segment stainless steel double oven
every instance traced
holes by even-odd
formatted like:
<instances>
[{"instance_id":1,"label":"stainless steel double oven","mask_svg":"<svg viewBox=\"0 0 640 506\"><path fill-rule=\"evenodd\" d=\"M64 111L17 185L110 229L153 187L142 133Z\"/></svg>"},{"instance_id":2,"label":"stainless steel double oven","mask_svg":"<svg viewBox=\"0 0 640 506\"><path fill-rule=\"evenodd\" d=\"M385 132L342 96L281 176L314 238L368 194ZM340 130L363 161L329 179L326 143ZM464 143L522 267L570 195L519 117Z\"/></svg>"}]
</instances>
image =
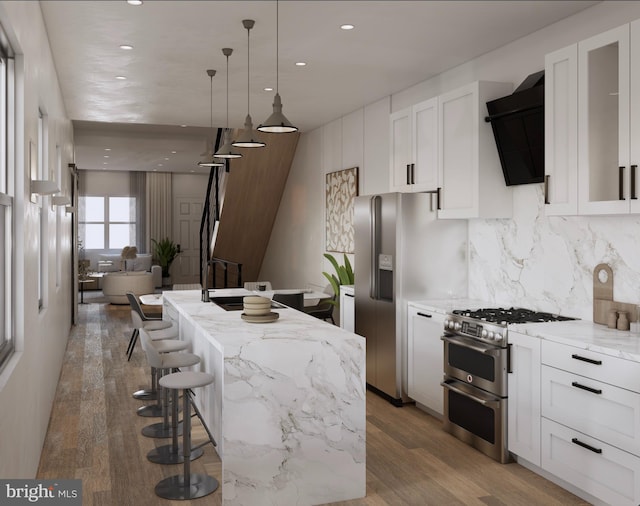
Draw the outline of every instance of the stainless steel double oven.
<instances>
[{"instance_id":1,"label":"stainless steel double oven","mask_svg":"<svg viewBox=\"0 0 640 506\"><path fill-rule=\"evenodd\" d=\"M509 461L507 445L507 377L509 366L509 353L506 324L496 324L476 321L472 318L454 314L445 319L445 327L443 337L444 347L444 429L498 461L505 463Z\"/></svg>"},{"instance_id":2,"label":"stainless steel double oven","mask_svg":"<svg viewBox=\"0 0 640 506\"><path fill-rule=\"evenodd\" d=\"M498 309L455 310L445 318L442 339L444 343L444 427L447 431L498 461L505 463L510 461L507 442L507 432L508 374L510 370L510 349L508 341L508 324L568 320L572 318L520 308Z\"/></svg>"}]
</instances>

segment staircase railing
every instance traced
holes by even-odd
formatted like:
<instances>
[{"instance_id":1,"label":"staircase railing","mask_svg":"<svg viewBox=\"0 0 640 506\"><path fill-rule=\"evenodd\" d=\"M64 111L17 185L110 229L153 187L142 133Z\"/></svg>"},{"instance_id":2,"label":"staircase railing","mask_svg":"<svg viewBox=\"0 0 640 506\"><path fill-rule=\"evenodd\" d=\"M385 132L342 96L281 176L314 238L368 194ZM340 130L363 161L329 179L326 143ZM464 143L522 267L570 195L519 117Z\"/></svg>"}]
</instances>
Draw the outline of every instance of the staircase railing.
<instances>
[{"instance_id":1,"label":"staircase railing","mask_svg":"<svg viewBox=\"0 0 640 506\"><path fill-rule=\"evenodd\" d=\"M203 209L200 230L200 284L203 288L203 299L208 298L209 278L212 278L212 287L216 287L216 271L221 264L224 270L223 279L225 288L229 285L229 266L236 266L236 286L242 286L242 264L226 260L213 258L212 243L216 225L220 221L221 203L220 187L222 176L222 171L229 172L229 161L225 160L225 167L211 167ZM214 153L219 149L224 131L218 128L214 145Z\"/></svg>"}]
</instances>

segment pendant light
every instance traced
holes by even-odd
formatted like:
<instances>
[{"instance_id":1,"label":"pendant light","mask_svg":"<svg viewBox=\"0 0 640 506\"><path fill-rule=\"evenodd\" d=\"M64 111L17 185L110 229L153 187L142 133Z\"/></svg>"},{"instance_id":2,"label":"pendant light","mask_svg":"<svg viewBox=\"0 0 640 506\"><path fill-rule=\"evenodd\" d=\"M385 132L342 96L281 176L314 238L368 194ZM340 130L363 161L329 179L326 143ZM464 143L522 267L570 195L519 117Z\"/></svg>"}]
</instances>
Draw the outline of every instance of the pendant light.
<instances>
[{"instance_id":1,"label":"pendant light","mask_svg":"<svg viewBox=\"0 0 640 506\"><path fill-rule=\"evenodd\" d=\"M208 69L207 74L210 78L210 126L212 135L212 139L211 150L205 154L206 157L210 157L212 159L198 162L198 166L203 167L221 167L225 165L223 162L217 161L213 158L214 155L213 150L214 146L213 135L213 108L212 104L213 100L212 81L216 73L216 70Z\"/></svg>"},{"instance_id":2,"label":"pendant light","mask_svg":"<svg viewBox=\"0 0 640 506\"><path fill-rule=\"evenodd\" d=\"M277 133L290 133L295 132L299 129L293 125L282 113L282 104L279 92L279 5L278 0L276 0L276 93L274 97L273 108L273 112L264 123L259 125L257 130L262 132Z\"/></svg>"},{"instance_id":3,"label":"pendant light","mask_svg":"<svg viewBox=\"0 0 640 506\"><path fill-rule=\"evenodd\" d=\"M229 83L228 85L229 77L229 57L234 50L230 48L223 48L222 51L226 58L227 62L227 98L226 121L226 126L224 134L224 145L213 155L218 158L229 159L241 158L243 155L235 150L231 143L229 124Z\"/></svg>"},{"instance_id":4,"label":"pendant light","mask_svg":"<svg viewBox=\"0 0 640 506\"><path fill-rule=\"evenodd\" d=\"M245 120L244 129L238 138L231 144L235 147L246 148L254 148L265 147L266 144L255 137L255 132L253 128L252 119L250 115L249 99L250 95L250 62L249 39L250 31L253 27L256 21L247 19L242 21L244 27L247 31L248 42L247 51L247 115Z\"/></svg>"}]
</instances>

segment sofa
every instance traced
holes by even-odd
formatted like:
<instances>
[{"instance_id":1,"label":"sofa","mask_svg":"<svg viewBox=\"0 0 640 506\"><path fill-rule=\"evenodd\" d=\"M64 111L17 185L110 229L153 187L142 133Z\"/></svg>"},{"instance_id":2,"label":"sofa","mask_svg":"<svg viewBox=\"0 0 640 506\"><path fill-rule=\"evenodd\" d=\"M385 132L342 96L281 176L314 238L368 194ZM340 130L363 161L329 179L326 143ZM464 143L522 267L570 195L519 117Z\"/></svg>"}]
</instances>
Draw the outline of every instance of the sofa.
<instances>
[{"instance_id":1,"label":"sofa","mask_svg":"<svg viewBox=\"0 0 640 506\"><path fill-rule=\"evenodd\" d=\"M152 276L154 288L162 288L162 271L160 265L152 265L152 254L138 254L135 259L124 260L119 253L114 254L99 254L97 271L107 273L124 271L129 272L149 272Z\"/></svg>"},{"instance_id":2,"label":"sofa","mask_svg":"<svg viewBox=\"0 0 640 506\"><path fill-rule=\"evenodd\" d=\"M102 290L104 295L111 304L130 304L125 293L132 292L136 295L140 295L154 293L155 289L154 285L153 276L150 272L142 271L121 271L117 272L108 272L102 278Z\"/></svg>"}]
</instances>

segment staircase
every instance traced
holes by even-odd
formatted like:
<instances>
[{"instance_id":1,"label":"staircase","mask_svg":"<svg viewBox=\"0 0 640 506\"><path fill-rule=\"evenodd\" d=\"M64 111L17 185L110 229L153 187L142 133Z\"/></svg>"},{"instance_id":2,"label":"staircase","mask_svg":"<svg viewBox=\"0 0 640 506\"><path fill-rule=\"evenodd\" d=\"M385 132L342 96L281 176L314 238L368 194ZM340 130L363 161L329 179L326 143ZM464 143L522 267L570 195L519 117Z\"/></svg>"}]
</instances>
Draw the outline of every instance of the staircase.
<instances>
[{"instance_id":1,"label":"staircase","mask_svg":"<svg viewBox=\"0 0 640 506\"><path fill-rule=\"evenodd\" d=\"M206 274L207 278L206 287L235 286L242 286L243 280L252 281L257 280L298 142L299 134L269 134L256 132L257 137L267 144L265 148L239 149L243 154L242 158L227 161L227 168L211 168L201 227L201 285ZM216 142L216 150L221 140L221 129Z\"/></svg>"}]
</instances>

